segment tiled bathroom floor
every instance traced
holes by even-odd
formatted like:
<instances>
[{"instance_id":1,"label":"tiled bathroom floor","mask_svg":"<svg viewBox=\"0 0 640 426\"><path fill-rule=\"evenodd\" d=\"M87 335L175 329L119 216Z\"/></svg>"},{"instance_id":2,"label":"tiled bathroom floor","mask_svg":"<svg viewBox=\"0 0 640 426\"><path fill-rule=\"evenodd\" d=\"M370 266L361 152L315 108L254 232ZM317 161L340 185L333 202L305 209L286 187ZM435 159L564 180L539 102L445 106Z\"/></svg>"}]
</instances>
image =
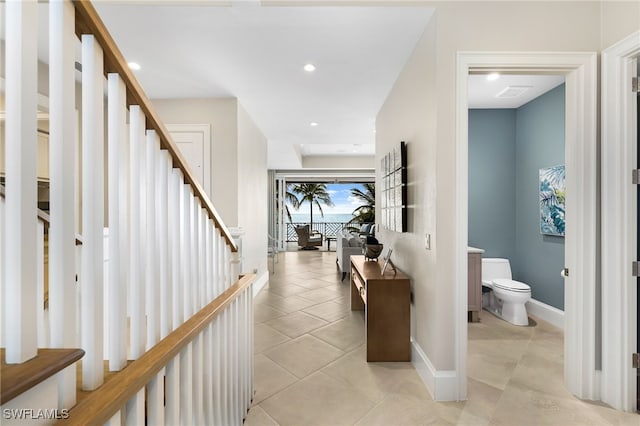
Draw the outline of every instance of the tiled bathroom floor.
<instances>
[{"instance_id":1,"label":"tiled bathroom floor","mask_svg":"<svg viewBox=\"0 0 640 426\"><path fill-rule=\"evenodd\" d=\"M245 422L245 426L268 425L445 425L559 425L639 425L640 415L617 412L608 407L575 399L563 388L563 336L561 330L533 317L531 327L515 327L482 311L480 323L469 324L468 381L468 400L463 402L434 402L411 363L369 363L365 361L363 312L350 312L348 277L342 284L335 263L335 251L280 252L275 274L271 275L270 282L255 299L255 401Z\"/></svg>"}]
</instances>

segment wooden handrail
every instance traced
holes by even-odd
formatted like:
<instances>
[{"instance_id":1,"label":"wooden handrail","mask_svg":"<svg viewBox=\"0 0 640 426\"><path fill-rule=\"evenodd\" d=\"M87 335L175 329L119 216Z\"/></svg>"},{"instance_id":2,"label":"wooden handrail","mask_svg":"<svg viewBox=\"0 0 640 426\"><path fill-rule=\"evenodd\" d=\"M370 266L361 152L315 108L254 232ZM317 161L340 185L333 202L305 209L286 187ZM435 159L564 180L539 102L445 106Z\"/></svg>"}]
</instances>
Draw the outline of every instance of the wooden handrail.
<instances>
[{"instance_id":1,"label":"wooden handrail","mask_svg":"<svg viewBox=\"0 0 640 426\"><path fill-rule=\"evenodd\" d=\"M85 352L80 349L38 349L37 356L21 364L6 364L5 349L0 349L1 366L0 399L0 404L4 404L28 390L82 358Z\"/></svg>"},{"instance_id":2,"label":"wooden handrail","mask_svg":"<svg viewBox=\"0 0 640 426\"><path fill-rule=\"evenodd\" d=\"M128 66L127 62L100 18L97 12L89 0L74 0L76 27L76 33L80 38L82 34L93 34L104 51L104 74L113 73L119 74L125 84L127 91L127 105L139 105L146 117L146 128L156 130L161 142L161 147L169 152L173 160L173 165L181 170L187 183L191 185L194 190L195 195L199 198L218 229L220 229L227 243L233 252L238 252L234 241L206 193L189 168L186 161L173 141L168 131L154 110L151 103Z\"/></svg>"},{"instance_id":3,"label":"wooden handrail","mask_svg":"<svg viewBox=\"0 0 640 426\"><path fill-rule=\"evenodd\" d=\"M248 274L243 276L233 285L171 333L120 372L111 380L100 387L72 408L67 419L61 420L58 424L71 425L83 425L104 424L119 410L163 368L175 357L207 326L224 311L226 307L242 293L255 279L255 274Z\"/></svg>"}]
</instances>

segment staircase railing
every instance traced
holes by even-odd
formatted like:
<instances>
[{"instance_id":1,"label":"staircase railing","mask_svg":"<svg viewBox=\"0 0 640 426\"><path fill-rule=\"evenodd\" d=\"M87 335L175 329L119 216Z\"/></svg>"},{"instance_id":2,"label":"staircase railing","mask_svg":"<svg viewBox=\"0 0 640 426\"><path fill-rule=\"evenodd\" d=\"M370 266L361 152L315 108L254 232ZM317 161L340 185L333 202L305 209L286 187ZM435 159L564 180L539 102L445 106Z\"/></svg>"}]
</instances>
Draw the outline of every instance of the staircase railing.
<instances>
[{"instance_id":1,"label":"staircase railing","mask_svg":"<svg viewBox=\"0 0 640 426\"><path fill-rule=\"evenodd\" d=\"M79 369L83 391L93 391L70 413L68 421L85 424L102 422L143 424L204 423L240 424L250 404L252 392L252 276L239 277L233 239L133 75L124 58L89 1L52 0L47 3L5 2L5 176L6 196L0 212L2 299L2 341L7 365L20 365L39 356L39 289L37 267L41 264L36 190L38 87L38 48L38 8L46 8L49 22L49 140L50 200L49 261L48 348L81 348L85 353ZM65 366L42 384L46 389L30 401L37 401L42 409L68 410L76 404L76 367ZM76 45L81 39L81 109L76 109ZM76 221L81 223L82 246L76 262ZM106 365L116 376L103 385ZM1 407L20 404L19 396ZM123 396L113 398L113 385ZM108 400L108 409L96 409ZM78 291L81 303L75 303Z\"/></svg>"}]
</instances>

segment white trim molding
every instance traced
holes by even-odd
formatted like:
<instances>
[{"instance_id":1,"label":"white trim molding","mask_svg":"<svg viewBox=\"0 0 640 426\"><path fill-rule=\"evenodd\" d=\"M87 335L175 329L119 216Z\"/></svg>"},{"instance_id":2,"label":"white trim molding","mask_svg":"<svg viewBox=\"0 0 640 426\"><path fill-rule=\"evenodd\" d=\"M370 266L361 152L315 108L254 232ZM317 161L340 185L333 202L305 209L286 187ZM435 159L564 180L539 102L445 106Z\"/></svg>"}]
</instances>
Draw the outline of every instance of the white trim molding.
<instances>
[{"instance_id":1,"label":"white trim molding","mask_svg":"<svg viewBox=\"0 0 640 426\"><path fill-rule=\"evenodd\" d=\"M631 78L637 75L637 58L640 54L640 31L602 51L602 103L601 107L602 121L602 247L602 400L615 408L632 412L636 410L636 372L631 367L631 354L636 351L637 283L631 272L631 262L638 259L636 247L637 231L637 188L631 184L631 171L638 168L637 159L636 95L631 90Z\"/></svg>"},{"instance_id":2,"label":"white trim molding","mask_svg":"<svg viewBox=\"0 0 640 426\"><path fill-rule=\"evenodd\" d=\"M267 270L257 278L253 284L253 296L255 297L261 290L269 281L269 271Z\"/></svg>"},{"instance_id":3,"label":"white trim molding","mask_svg":"<svg viewBox=\"0 0 640 426\"><path fill-rule=\"evenodd\" d=\"M526 304L526 309L528 313L535 316L540 319L545 321L561 329L564 329L564 311L534 299L530 299Z\"/></svg>"},{"instance_id":4,"label":"white trim molding","mask_svg":"<svg viewBox=\"0 0 640 426\"><path fill-rule=\"evenodd\" d=\"M599 399L599 393L595 373L596 345L596 324L597 198L597 54L593 52L459 52L457 56L456 143L456 225L455 316L456 320L455 333L456 348L455 361L459 399L466 397L467 313L468 176L468 122L467 79L470 71L501 71L563 74L566 80L566 114L565 151L567 178L567 192L572 194L566 205L567 230L565 249L565 265L571 272L565 280L565 356L564 375L566 388L581 399Z\"/></svg>"},{"instance_id":5,"label":"white trim molding","mask_svg":"<svg viewBox=\"0 0 640 426\"><path fill-rule=\"evenodd\" d=\"M457 380L455 370L437 371L418 343L412 337L411 341L412 357L412 363L431 395L434 401L454 401L458 400L457 389Z\"/></svg>"}]
</instances>

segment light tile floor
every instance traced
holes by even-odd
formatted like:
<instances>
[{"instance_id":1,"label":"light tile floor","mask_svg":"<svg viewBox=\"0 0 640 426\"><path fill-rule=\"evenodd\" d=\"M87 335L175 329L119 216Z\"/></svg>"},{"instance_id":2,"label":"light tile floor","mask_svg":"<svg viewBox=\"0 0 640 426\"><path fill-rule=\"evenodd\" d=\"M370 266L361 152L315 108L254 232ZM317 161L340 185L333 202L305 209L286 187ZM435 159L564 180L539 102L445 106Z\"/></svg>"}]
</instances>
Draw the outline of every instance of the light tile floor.
<instances>
[{"instance_id":1,"label":"light tile floor","mask_svg":"<svg viewBox=\"0 0 640 426\"><path fill-rule=\"evenodd\" d=\"M348 278L342 283L335 262L335 251L280 252L275 274L271 275L269 283L255 299L255 401L245 422L245 426L268 425L450 425L507 425L511 426L542 425L640 425L640 416L618 412L600 404L582 401L573 397L563 386L563 332L544 321L531 318L530 327L515 327L483 311L479 323L469 324L468 381L468 400L463 402L434 402L411 363L369 363L365 361L363 312L350 312Z\"/></svg>"}]
</instances>

